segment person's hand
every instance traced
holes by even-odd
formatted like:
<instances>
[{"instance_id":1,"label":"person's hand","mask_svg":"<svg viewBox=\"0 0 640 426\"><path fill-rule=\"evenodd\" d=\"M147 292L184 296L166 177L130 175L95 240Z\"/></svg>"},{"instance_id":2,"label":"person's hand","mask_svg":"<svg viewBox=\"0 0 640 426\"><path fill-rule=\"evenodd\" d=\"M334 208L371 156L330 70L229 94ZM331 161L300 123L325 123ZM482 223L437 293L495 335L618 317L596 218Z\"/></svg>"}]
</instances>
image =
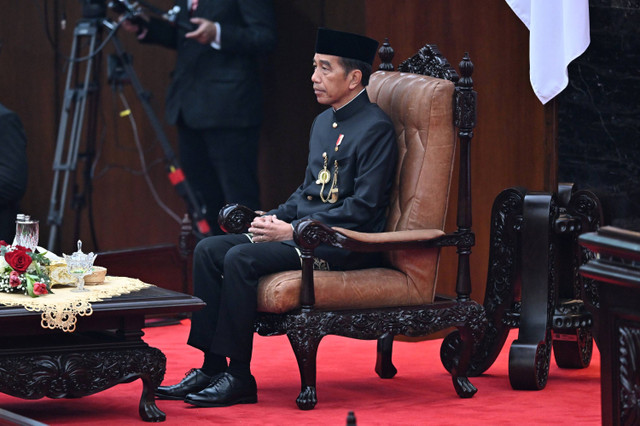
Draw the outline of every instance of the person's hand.
<instances>
[{"instance_id":1,"label":"person's hand","mask_svg":"<svg viewBox=\"0 0 640 426\"><path fill-rule=\"evenodd\" d=\"M282 241L293 240L293 229L290 223L277 219L277 217L273 215L257 217L253 220L248 230L253 234L252 238L254 242L263 242Z\"/></svg>"},{"instance_id":2,"label":"person's hand","mask_svg":"<svg viewBox=\"0 0 640 426\"><path fill-rule=\"evenodd\" d=\"M196 29L184 35L187 38L194 39L200 43L207 45L212 43L216 38L217 32L215 24L211 21L201 18L196 17L191 19L190 22L198 26Z\"/></svg>"},{"instance_id":3,"label":"person's hand","mask_svg":"<svg viewBox=\"0 0 640 426\"><path fill-rule=\"evenodd\" d=\"M128 32L135 33L139 36L146 28L146 24L148 21L148 17L143 14L137 14L132 18L128 15L120 15L118 19L121 28Z\"/></svg>"},{"instance_id":4,"label":"person's hand","mask_svg":"<svg viewBox=\"0 0 640 426\"><path fill-rule=\"evenodd\" d=\"M139 32L139 25L135 24L124 15L120 15L118 18L119 23L121 28L128 32L135 33Z\"/></svg>"}]
</instances>

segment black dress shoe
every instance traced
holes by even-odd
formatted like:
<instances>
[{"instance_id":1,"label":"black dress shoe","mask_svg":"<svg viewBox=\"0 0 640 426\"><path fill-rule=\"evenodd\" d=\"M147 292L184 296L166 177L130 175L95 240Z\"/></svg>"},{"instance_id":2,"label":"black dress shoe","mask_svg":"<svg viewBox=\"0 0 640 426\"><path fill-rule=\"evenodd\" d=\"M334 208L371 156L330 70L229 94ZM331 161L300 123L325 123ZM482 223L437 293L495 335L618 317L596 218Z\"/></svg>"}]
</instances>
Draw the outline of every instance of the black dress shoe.
<instances>
[{"instance_id":1,"label":"black dress shoe","mask_svg":"<svg viewBox=\"0 0 640 426\"><path fill-rule=\"evenodd\" d=\"M253 375L246 379L240 379L225 372L213 377L209 386L199 392L190 394L185 397L184 401L190 404L200 407L221 407L239 404L257 403L257 387Z\"/></svg>"},{"instance_id":2,"label":"black dress shoe","mask_svg":"<svg viewBox=\"0 0 640 426\"><path fill-rule=\"evenodd\" d=\"M169 386L159 386L156 391L156 395L157 399L166 400L183 400L188 394L200 391L208 386L211 381L212 377L207 375L200 370L195 368L188 371L183 379L178 384Z\"/></svg>"}]
</instances>

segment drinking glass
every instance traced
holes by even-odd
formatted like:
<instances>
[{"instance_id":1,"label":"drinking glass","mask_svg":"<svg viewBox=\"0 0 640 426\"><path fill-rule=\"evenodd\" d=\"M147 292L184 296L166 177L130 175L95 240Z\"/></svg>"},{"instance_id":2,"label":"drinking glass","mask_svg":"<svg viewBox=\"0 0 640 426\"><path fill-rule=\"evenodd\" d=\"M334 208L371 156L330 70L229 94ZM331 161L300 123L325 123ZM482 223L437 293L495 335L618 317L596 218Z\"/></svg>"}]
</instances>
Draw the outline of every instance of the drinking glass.
<instances>
[{"instance_id":1,"label":"drinking glass","mask_svg":"<svg viewBox=\"0 0 640 426\"><path fill-rule=\"evenodd\" d=\"M16 229L15 244L22 246L33 251L34 251L38 244L39 238L39 221L35 220L27 220L23 221L16 221Z\"/></svg>"}]
</instances>

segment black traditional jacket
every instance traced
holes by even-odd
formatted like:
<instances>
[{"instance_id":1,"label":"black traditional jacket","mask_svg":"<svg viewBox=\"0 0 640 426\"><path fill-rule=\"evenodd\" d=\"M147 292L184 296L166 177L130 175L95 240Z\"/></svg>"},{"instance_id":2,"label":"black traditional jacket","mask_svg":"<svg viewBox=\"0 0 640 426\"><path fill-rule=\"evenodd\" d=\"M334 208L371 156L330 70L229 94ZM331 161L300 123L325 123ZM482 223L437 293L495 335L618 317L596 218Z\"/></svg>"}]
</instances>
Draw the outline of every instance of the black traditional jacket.
<instances>
[{"instance_id":1,"label":"black traditional jacket","mask_svg":"<svg viewBox=\"0 0 640 426\"><path fill-rule=\"evenodd\" d=\"M370 103L366 90L336 112L332 107L317 116L312 126L309 145L309 155L304 181L285 203L266 214L274 214L280 219L295 224L302 219L309 218L318 220L329 226L337 226L364 232L379 232L384 230L386 214L397 160L397 147L394 126L388 116L375 104ZM338 191L332 200L331 187Z\"/></svg>"}]
</instances>

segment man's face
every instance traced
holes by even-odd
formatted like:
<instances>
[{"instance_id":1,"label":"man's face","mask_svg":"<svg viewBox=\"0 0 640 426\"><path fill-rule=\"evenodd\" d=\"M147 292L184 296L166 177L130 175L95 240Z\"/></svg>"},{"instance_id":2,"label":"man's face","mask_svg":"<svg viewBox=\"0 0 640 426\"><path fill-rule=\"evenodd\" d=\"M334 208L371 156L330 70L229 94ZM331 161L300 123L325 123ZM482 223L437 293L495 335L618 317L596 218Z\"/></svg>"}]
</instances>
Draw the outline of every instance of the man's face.
<instances>
[{"instance_id":1,"label":"man's face","mask_svg":"<svg viewBox=\"0 0 640 426\"><path fill-rule=\"evenodd\" d=\"M346 75L344 69L340 63L339 57L330 55L320 54L315 54L313 61L314 71L311 78L314 92L319 103L325 105L330 105L336 109L342 106L351 100L353 87L349 87L353 80L352 75L353 71Z\"/></svg>"}]
</instances>

